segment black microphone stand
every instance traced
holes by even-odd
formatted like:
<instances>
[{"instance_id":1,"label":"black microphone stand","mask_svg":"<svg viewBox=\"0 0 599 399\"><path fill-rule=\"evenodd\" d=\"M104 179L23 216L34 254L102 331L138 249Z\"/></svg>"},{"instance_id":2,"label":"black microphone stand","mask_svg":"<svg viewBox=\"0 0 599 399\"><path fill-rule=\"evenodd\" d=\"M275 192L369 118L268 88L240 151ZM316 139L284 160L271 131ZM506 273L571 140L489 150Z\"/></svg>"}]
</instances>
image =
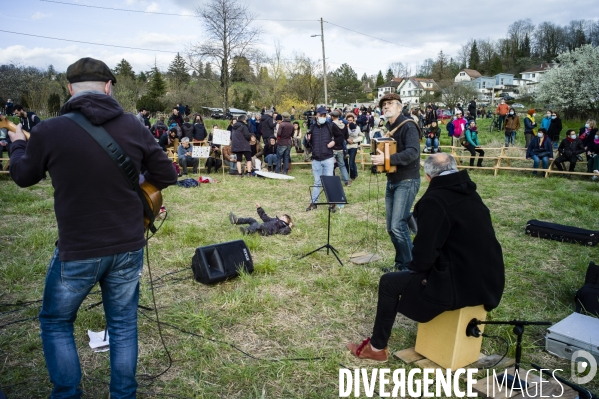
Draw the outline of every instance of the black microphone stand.
<instances>
[{"instance_id":1,"label":"black microphone stand","mask_svg":"<svg viewBox=\"0 0 599 399\"><path fill-rule=\"evenodd\" d=\"M551 325L551 322L534 322L513 320L511 321L481 321L473 318L468 325L466 331L466 336L479 337L483 334L477 326L482 324L497 325L514 325L513 332L517 337L516 355L515 359L514 374L513 376L506 374L507 383L510 388L518 389L522 389L528 385L519 378L519 369L521 360L522 348L522 338L524 331L524 327L528 325ZM503 374L497 377L503 377Z\"/></svg>"}]
</instances>

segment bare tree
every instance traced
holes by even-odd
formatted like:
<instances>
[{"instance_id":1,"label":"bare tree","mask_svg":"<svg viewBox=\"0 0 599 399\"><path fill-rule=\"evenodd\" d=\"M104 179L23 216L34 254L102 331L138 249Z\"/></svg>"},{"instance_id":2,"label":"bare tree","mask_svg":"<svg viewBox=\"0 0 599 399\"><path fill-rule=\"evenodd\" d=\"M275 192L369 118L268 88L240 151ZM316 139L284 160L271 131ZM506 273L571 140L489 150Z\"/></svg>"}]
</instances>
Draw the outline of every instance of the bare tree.
<instances>
[{"instance_id":1,"label":"bare tree","mask_svg":"<svg viewBox=\"0 0 599 399\"><path fill-rule=\"evenodd\" d=\"M469 40L466 44L462 45L458 53L457 57L457 61L460 66L460 68L465 68L468 66L468 62L470 58L471 51L474 41L473 39L469 39Z\"/></svg>"},{"instance_id":2,"label":"bare tree","mask_svg":"<svg viewBox=\"0 0 599 399\"><path fill-rule=\"evenodd\" d=\"M251 26L255 16L248 11L248 6L239 4L236 0L212 0L196 9L196 15L203 25L206 36L206 42L193 46L189 52L189 58L193 69L197 69L199 62L212 63L220 72L220 84L222 92L223 109L227 109L229 105L229 98L230 76L233 66L233 58L241 56L246 56L250 49L256 44L262 31Z\"/></svg>"}]
</instances>

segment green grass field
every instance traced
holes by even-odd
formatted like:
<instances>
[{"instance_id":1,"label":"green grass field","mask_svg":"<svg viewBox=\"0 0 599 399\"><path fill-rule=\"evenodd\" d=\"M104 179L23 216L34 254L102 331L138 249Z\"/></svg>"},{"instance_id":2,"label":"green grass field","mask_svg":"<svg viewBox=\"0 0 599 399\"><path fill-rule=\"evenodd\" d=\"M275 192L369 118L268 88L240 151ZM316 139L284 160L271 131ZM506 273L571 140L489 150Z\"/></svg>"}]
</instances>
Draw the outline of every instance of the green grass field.
<instances>
[{"instance_id":1,"label":"green grass field","mask_svg":"<svg viewBox=\"0 0 599 399\"><path fill-rule=\"evenodd\" d=\"M305 213L309 200L308 186L314 182L309 168L296 166L291 173L296 179L285 181L215 175L222 182L193 189L170 187L162 193L170 216L149 244L150 266L154 279L184 268L188 270L165 277L156 283L155 293L160 320L197 335L190 335L164 325L163 334L173 360L170 370L151 382L140 377L139 397L159 396L205 398L333 398L339 395L339 369L374 366L351 357L343 345L370 335L375 315L378 281L384 267L393 264L393 248L384 227L385 177L363 172L346 192L350 204L332 216L331 243L340 251L344 267L323 251L298 261L300 256L326 243L327 212L323 209ZM589 260L599 261L599 249L532 238L523 233L528 219L537 219L599 230L598 185L587 178L532 178L529 173L501 172L496 178L488 171L470 172L486 205L490 208L496 233L503 249L506 268L506 287L501 305L487 316L494 321L513 319L559 321L574 311L573 295L582 284ZM51 179L29 188L18 188L5 174L0 177L0 387L12 398L47 398L51 388L45 367L37 320L16 321L38 316L39 302L16 308L9 304L38 300L42 296L45 273L57 235ZM244 238L254 259L255 273L213 286L206 286L193 281L190 266L196 247ZM109 368L108 353L93 353L88 346L87 330L102 331L105 325L102 306L84 310L100 299L95 291L84 303L76 320L75 335L83 371L82 385L87 398L107 398ZM267 237L243 236L228 220L229 210L241 216L255 216L255 202L259 202L270 215L290 213L297 223L291 235ZM139 374L156 375L169 365L151 312L142 310L150 319L139 315ZM564 377L570 376L570 361L544 353L544 328L528 326L524 338L524 368L534 361L549 368L562 368ZM389 344L392 351L414 346L417 324L399 315ZM374 264L356 266L347 261L350 254L361 251L377 252L385 259ZM490 326L485 332L506 338L511 343L509 355L514 356L515 338L509 327ZM152 307L148 269L145 265L139 304ZM502 133L489 134L483 119L481 139L486 146L504 142ZM504 343L484 338L483 353L504 353ZM391 358L386 367L393 369L407 367L400 361ZM588 387L599 392L598 376ZM423 178L418 198L428 187ZM468 237L455 237L468 246ZM442 144L450 144L444 131ZM233 348L232 344L252 357Z\"/></svg>"}]
</instances>

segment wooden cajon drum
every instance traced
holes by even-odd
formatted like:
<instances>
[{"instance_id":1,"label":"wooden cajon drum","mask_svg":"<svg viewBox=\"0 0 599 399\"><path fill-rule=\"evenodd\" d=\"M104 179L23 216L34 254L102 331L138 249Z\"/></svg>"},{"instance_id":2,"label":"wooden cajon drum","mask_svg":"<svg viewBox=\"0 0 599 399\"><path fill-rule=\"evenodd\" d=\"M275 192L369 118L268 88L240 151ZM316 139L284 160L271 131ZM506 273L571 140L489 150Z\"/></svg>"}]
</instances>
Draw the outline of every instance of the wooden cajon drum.
<instances>
[{"instance_id":1,"label":"wooden cajon drum","mask_svg":"<svg viewBox=\"0 0 599 399\"><path fill-rule=\"evenodd\" d=\"M466 329L469 322L475 318L482 321L486 320L486 312L483 305L468 307L442 313L427 323L419 323L415 348L416 352L444 368L454 370L468 365L478 360L482 343L482 338L466 337ZM479 329L483 332L483 324Z\"/></svg>"}]
</instances>

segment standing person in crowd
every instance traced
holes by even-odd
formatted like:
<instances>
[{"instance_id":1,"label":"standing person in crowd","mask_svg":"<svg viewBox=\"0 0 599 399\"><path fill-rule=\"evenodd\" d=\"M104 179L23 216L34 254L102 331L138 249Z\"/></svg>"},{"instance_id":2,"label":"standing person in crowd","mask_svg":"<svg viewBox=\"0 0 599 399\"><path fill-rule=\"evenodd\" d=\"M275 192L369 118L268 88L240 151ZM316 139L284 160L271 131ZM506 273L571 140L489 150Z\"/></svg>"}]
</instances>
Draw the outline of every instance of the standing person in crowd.
<instances>
[{"instance_id":1,"label":"standing person in crowd","mask_svg":"<svg viewBox=\"0 0 599 399\"><path fill-rule=\"evenodd\" d=\"M476 120L477 113L477 109L476 98L474 98L469 102L468 106L468 110L473 119Z\"/></svg>"},{"instance_id":2,"label":"standing person in crowd","mask_svg":"<svg viewBox=\"0 0 599 399\"><path fill-rule=\"evenodd\" d=\"M433 120L430 125L426 130L425 136L426 136L424 152L427 153L437 153L439 150L439 142L440 138L441 130L437 125L437 121Z\"/></svg>"},{"instance_id":3,"label":"standing person in crowd","mask_svg":"<svg viewBox=\"0 0 599 399\"><path fill-rule=\"evenodd\" d=\"M454 131L454 126L453 122L458 119L457 118L457 116L455 114L451 119L446 125L446 129L449 137L453 137ZM452 140L452 146L456 147L455 146L456 142Z\"/></svg>"},{"instance_id":4,"label":"standing person in crowd","mask_svg":"<svg viewBox=\"0 0 599 399\"><path fill-rule=\"evenodd\" d=\"M197 175L198 171L199 159L192 157L192 148L190 144L190 139L187 137L183 137L177 151L178 158L178 162L182 169L183 175L187 175L188 171L187 167L192 165L192 173Z\"/></svg>"},{"instance_id":5,"label":"standing person in crowd","mask_svg":"<svg viewBox=\"0 0 599 399\"><path fill-rule=\"evenodd\" d=\"M260 141L258 141L254 135L251 135L250 142L251 155L252 163L252 168L254 169L258 169L257 166L257 162L258 160L262 166L264 150L262 145Z\"/></svg>"},{"instance_id":6,"label":"standing person in crowd","mask_svg":"<svg viewBox=\"0 0 599 399\"><path fill-rule=\"evenodd\" d=\"M509 106L506 103L505 99L502 98L499 105L498 105L496 109L495 114L498 115L498 124L499 130L503 130L503 123L507 115L509 110Z\"/></svg>"},{"instance_id":7,"label":"standing person in crowd","mask_svg":"<svg viewBox=\"0 0 599 399\"><path fill-rule=\"evenodd\" d=\"M362 133L359 126L357 126L353 120L353 114L349 113L346 117L348 124L348 129L347 150L349 154L349 178L354 181L358 176L358 170L356 162L356 158L360 145L364 138L364 133Z\"/></svg>"},{"instance_id":8,"label":"standing person in crowd","mask_svg":"<svg viewBox=\"0 0 599 399\"><path fill-rule=\"evenodd\" d=\"M269 138L274 136L275 122L272 117L273 113L271 110L267 110L261 117L260 126L259 124L264 143L267 143Z\"/></svg>"},{"instance_id":9,"label":"standing person in crowd","mask_svg":"<svg viewBox=\"0 0 599 399\"><path fill-rule=\"evenodd\" d=\"M376 138L380 138L385 136L386 132L385 128L385 124L386 122L384 117L380 117L378 121L378 125L374 129L370 131L371 140Z\"/></svg>"},{"instance_id":10,"label":"standing person in crowd","mask_svg":"<svg viewBox=\"0 0 599 399\"><path fill-rule=\"evenodd\" d=\"M180 115L178 107L175 107L174 106L172 115L169 118L168 122L169 126L173 123L175 123L180 127L181 127L183 123L183 119L181 113Z\"/></svg>"},{"instance_id":11,"label":"standing person in crowd","mask_svg":"<svg viewBox=\"0 0 599 399\"><path fill-rule=\"evenodd\" d=\"M569 170L570 172L574 171L577 161L577 157L585 152L584 143L577 136L575 130L568 130L566 134L566 138L563 139L558 148L559 156L555 159L554 163L558 170L563 171L563 162L568 161L569 163ZM570 174L565 176L570 178Z\"/></svg>"},{"instance_id":12,"label":"standing person in crowd","mask_svg":"<svg viewBox=\"0 0 599 399\"><path fill-rule=\"evenodd\" d=\"M327 112L325 107L319 107L316 111L316 115L315 122L305 136L307 147L311 148L312 160L312 168L314 179L314 187L312 193L311 202L305 211L310 211L317 208L316 203L321 192L321 176L333 176L334 164L334 157L333 148L335 144L333 137L331 124L326 121Z\"/></svg>"},{"instance_id":13,"label":"standing person in crowd","mask_svg":"<svg viewBox=\"0 0 599 399\"><path fill-rule=\"evenodd\" d=\"M302 134L299 122L295 121L293 123L294 132L293 133L293 146L295 147L296 153L303 153L304 151L302 147Z\"/></svg>"},{"instance_id":14,"label":"standing person in crowd","mask_svg":"<svg viewBox=\"0 0 599 399\"><path fill-rule=\"evenodd\" d=\"M333 152L336 164L340 171L342 180L347 187L351 184L348 172L345 163L345 158L344 143L348 138L348 128L339 118L341 115L340 111L336 110L330 113L332 121L332 133L334 138L335 144L333 148Z\"/></svg>"},{"instance_id":15,"label":"standing person in crowd","mask_svg":"<svg viewBox=\"0 0 599 399\"><path fill-rule=\"evenodd\" d=\"M536 114L534 109L529 109L526 116L524 120L525 147L528 148L532 139L536 134L535 129L537 125L535 118Z\"/></svg>"},{"instance_id":16,"label":"standing person in crowd","mask_svg":"<svg viewBox=\"0 0 599 399\"><path fill-rule=\"evenodd\" d=\"M268 143L264 147L263 154L265 163L267 164L267 168L268 172L274 172L277 162L277 150L276 139L273 135L271 138L270 136Z\"/></svg>"},{"instance_id":17,"label":"standing person in crowd","mask_svg":"<svg viewBox=\"0 0 599 399\"><path fill-rule=\"evenodd\" d=\"M144 120L146 111L146 108L142 108L139 111L138 115L137 113L137 119L143 124L144 124Z\"/></svg>"},{"instance_id":18,"label":"standing person in crowd","mask_svg":"<svg viewBox=\"0 0 599 399\"><path fill-rule=\"evenodd\" d=\"M362 132L366 131L368 122L368 119L366 111L364 111L356 118L358 119L353 122L357 123L358 126L361 132ZM347 115L346 118L347 120Z\"/></svg>"},{"instance_id":19,"label":"standing person in crowd","mask_svg":"<svg viewBox=\"0 0 599 399\"><path fill-rule=\"evenodd\" d=\"M513 107L510 107L508 114L504 122L505 138L505 147L509 147L510 142L515 147L515 142L517 130L520 128L520 120Z\"/></svg>"},{"instance_id":20,"label":"standing person in crowd","mask_svg":"<svg viewBox=\"0 0 599 399\"><path fill-rule=\"evenodd\" d=\"M251 176L252 168L251 149L250 145L251 135L246 124L246 115L240 115L232 128L231 141L231 150L236 156L237 162L236 166L238 174L243 178L242 169L242 158L245 157L246 164L245 175L249 177Z\"/></svg>"},{"instance_id":21,"label":"standing person in crowd","mask_svg":"<svg viewBox=\"0 0 599 399\"><path fill-rule=\"evenodd\" d=\"M428 104L426 108L425 115L425 119L424 123L427 128L431 125L433 121L437 122L437 117L435 112L431 104Z\"/></svg>"},{"instance_id":22,"label":"standing person in crowd","mask_svg":"<svg viewBox=\"0 0 599 399\"><path fill-rule=\"evenodd\" d=\"M533 168L538 168L541 161L544 169L548 168L549 161L553 161L553 150L551 141L547 134L546 130L544 128L540 128L536 137L533 137L527 149L526 156L527 160L533 159ZM538 175L535 170L532 175Z\"/></svg>"},{"instance_id":23,"label":"standing person in crowd","mask_svg":"<svg viewBox=\"0 0 599 399\"><path fill-rule=\"evenodd\" d=\"M390 134L397 142L397 152L390 157L390 164L396 166L397 170L392 173L387 173L387 184L385 201L386 209L386 226L395 250L395 257L394 270L406 270L412 259L412 242L408 225L408 220L411 216L410 210L420 186L419 162L420 158L419 132L415 123L406 122L407 118L402 115L401 97L395 93L390 93L383 96L379 101L379 106L383 109L385 117L388 121L387 128ZM377 149L377 155L371 155L373 165L385 165L384 153Z\"/></svg>"},{"instance_id":24,"label":"standing person in crowd","mask_svg":"<svg viewBox=\"0 0 599 399\"><path fill-rule=\"evenodd\" d=\"M181 127L182 133L182 137L187 137L191 142L193 139L194 128L193 126L190 122L189 116L188 118L187 115L184 119L184 122Z\"/></svg>"},{"instance_id":25,"label":"standing person in crowd","mask_svg":"<svg viewBox=\"0 0 599 399\"><path fill-rule=\"evenodd\" d=\"M470 162L470 167L474 166L475 154L476 153L480 154L477 163L477 167L481 167L483 162L484 152L481 147L478 139L478 135L476 123L473 119L469 125L466 131L464 144L465 148L469 151L471 155Z\"/></svg>"},{"instance_id":26,"label":"standing person in crowd","mask_svg":"<svg viewBox=\"0 0 599 399\"><path fill-rule=\"evenodd\" d=\"M11 99L8 99L6 103L5 108L6 115L12 116L14 112L14 105Z\"/></svg>"},{"instance_id":27,"label":"standing person in crowd","mask_svg":"<svg viewBox=\"0 0 599 399\"><path fill-rule=\"evenodd\" d=\"M255 120L256 130L255 134L257 139L260 140L262 140L261 126L261 114L254 114L255 116Z\"/></svg>"},{"instance_id":28,"label":"standing person in crowd","mask_svg":"<svg viewBox=\"0 0 599 399\"><path fill-rule=\"evenodd\" d=\"M559 138L561 131L563 128L561 119L558 112L551 111L551 122L549 127L547 130L547 134L551 140L556 150L559 142Z\"/></svg>"},{"instance_id":29,"label":"standing person in crowd","mask_svg":"<svg viewBox=\"0 0 599 399\"><path fill-rule=\"evenodd\" d=\"M549 131L550 123L551 125L552 115L552 111L550 110L548 110L545 115L541 121L541 128L543 128Z\"/></svg>"},{"instance_id":30,"label":"standing person in crowd","mask_svg":"<svg viewBox=\"0 0 599 399\"><path fill-rule=\"evenodd\" d=\"M158 120L155 124L150 127L150 131L156 138L160 139L164 133L168 132L168 127L164 122L165 118L164 116L160 116Z\"/></svg>"},{"instance_id":31,"label":"standing person in crowd","mask_svg":"<svg viewBox=\"0 0 599 399\"><path fill-rule=\"evenodd\" d=\"M459 111L463 116L464 114L464 110L461 104L459 103L458 102L454 110L454 115L458 115L457 114Z\"/></svg>"},{"instance_id":32,"label":"standing person in crowd","mask_svg":"<svg viewBox=\"0 0 599 399\"><path fill-rule=\"evenodd\" d=\"M441 153L432 155L424 161L424 174L430 185L413 209L418 221L418 232L414 238L413 259L407 271L383 274L380 280L372 337L366 339L360 344L350 343L345 346L358 358L385 362L389 353L387 346L398 313L421 323L428 322L443 312L471 306L484 305L485 311L490 311L499 305L505 285L505 270L501 247L495 235L490 212L476 191L476 185L469 177L467 171L458 171L455 159L448 154Z\"/></svg>"},{"instance_id":33,"label":"standing person in crowd","mask_svg":"<svg viewBox=\"0 0 599 399\"><path fill-rule=\"evenodd\" d=\"M143 119L143 123L146 128L150 129L151 128L150 115L151 117L150 111L146 111L144 114Z\"/></svg>"},{"instance_id":34,"label":"standing person in crowd","mask_svg":"<svg viewBox=\"0 0 599 399\"><path fill-rule=\"evenodd\" d=\"M260 139L257 134L257 129L255 115L252 113L249 117L247 121L248 129L253 135L255 135L258 140Z\"/></svg>"},{"instance_id":35,"label":"standing person in crowd","mask_svg":"<svg viewBox=\"0 0 599 399\"><path fill-rule=\"evenodd\" d=\"M138 354L137 316L140 278L142 274L144 245L144 210L139 196L109 156L85 130L64 115L78 110L94 124L102 126L131 160L136 171L144 171L142 177L160 190L176 183L177 176L171 162L158 146L149 131L141 125L134 115L125 112L112 95L112 85L117 83L115 77L104 62L84 57L68 67L66 74L70 99L61 107L60 116L48 119L34 127L29 141L25 141L21 126L9 133L12 141L10 175L18 186L27 187L35 185L49 172L54 186L54 207L58 229L58 239L46 274L43 298L40 314L41 338L46 365L53 388L51 398L80 398L83 394L79 386L82 375L74 334L74 323L80 306L98 282L101 286L104 311L110 340L110 377L109 394L114 398L135 398L137 389L136 370ZM82 165L95 165L82 172Z\"/></svg>"},{"instance_id":36,"label":"standing person in crowd","mask_svg":"<svg viewBox=\"0 0 599 399\"><path fill-rule=\"evenodd\" d=\"M198 141L202 141L206 140L207 136L207 133L203 119L203 118L200 114L196 114L194 117L193 132L193 139Z\"/></svg>"},{"instance_id":37,"label":"standing person in crowd","mask_svg":"<svg viewBox=\"0 0 599 399\"><path fill-rule=\"evenodd\" d=\"M286 112L281 113L282 120L279 124L277 131L277 145L278 143L277 154L278 158L275 170L276 173L280 173L281 164L283 163L283 173L288 175L291 148L294 131L293 125L290 122L290 114Z\"/></svg>"},{"instance_id":38,"label":"standing person in crowd","mask_svg":"<svg viewBox=\"0 0 599 399\"><path fill-rule=\"evenodd\" d=\"M304 116L306 117L306 121L308 130L310 129L312 125L315 121L314 120L315 115L314 106L311 106L310 109L304 112Z\"/></svg>"},{"instance_id":39,"label":"standing person in crowd","mask_svg":"<svg viewBox=\"0 0 599 399\"><path fill-rule=\"evenodd\" d=\"M599 130L597 127L597 123L594 119L590 119L586 121L586 122L584 127L580 128L579 133L579 137L582 141L586 151L588 149L595 136ZM590 159L587 155L587 161Z\"/></svg>"},{"instance_id":40,"label":"standing person in crowd","mask_svg":"<svg viewBox=\"0 0 599 399\"><path fill-rule=\"evenodd\" d=\"M182 117L180 118L184 118L185 114L185 106L182 104L177 104L178 110L178 114Z\"/></svg>"},{"instance_id":41,"label":"standing person in crowd","mask_svg":"<svg viewBox=\"0 0 599 399\"><path fill-rule=\"evenodd\" d=\"M233 127L237 120L237 119L234 118L230 120L229 125L228 125L226 130L230 131L231 132L233 131Z\"/></svg>"},{"instance_id":42,"label":"standing person in crowd","mask_svg":"<svg viewBox=\"0 0 599 399\"><path fill-rule=\"evenodd\" d=\"M22 125L22 129L28 132L30 132L36 125L40 123L39 117L32 111L26 112L21 105L17 104L14 107L14 114L20 118L20 124Z\"/></svg>"},{"instance_id":43,"label":"standing person in crowd","mask_svg":"<svg viewBox=\"0 0 599 399\"><path fill-rule=\"evenodd\" d=\"M453 147L461 147L461 142L464 137L465 131L467 127L467 122L465 118L463 118L462 113L459 109L456 114L456 118L452 121L453 127Z\"/></svg>"},{"instance_id":44,"label":"standing person in crowd","mask_svg":"<svg viewBox=\"0 0 599 399\"><path fill-rule=\"evenodd\" d=\"M291 109L290 116L290 120L293 121L295 120L295 116L296 110L294 106L292 106Z\"/></svg>"}]
</instances>

